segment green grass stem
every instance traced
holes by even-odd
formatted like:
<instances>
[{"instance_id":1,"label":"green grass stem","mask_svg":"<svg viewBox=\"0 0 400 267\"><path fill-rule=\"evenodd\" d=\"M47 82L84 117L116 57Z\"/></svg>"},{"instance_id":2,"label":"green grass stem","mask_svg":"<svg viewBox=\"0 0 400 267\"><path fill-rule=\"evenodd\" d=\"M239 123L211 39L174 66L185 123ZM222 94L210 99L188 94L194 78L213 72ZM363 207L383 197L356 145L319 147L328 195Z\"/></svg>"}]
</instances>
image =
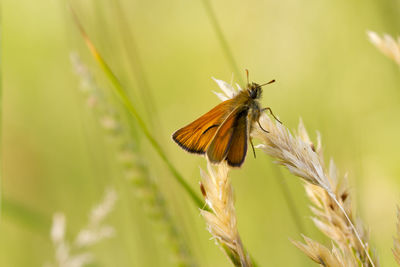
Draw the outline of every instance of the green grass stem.
<instances>
[{"instance_id":1,"label":"green grass stem","mask_svg":"<svg viewBox=\"0 0 400 267\"><path fill-rule=\"evenodd\" d=\"M3 217L8 218L15 221L20 224L26 226L27 228L35 231L46 236L49 234L49 230L51 225L51 220L44 215L23 204L7 198L2 197L2 205Z\"/></svg>"},{"instance_id":2,"label":"green grass stem","mask_svg":"<svg viewBox=\"0 0 400 267\"><path fill-rule=\"evenodd\" d=\"M115 92L129 112L136 120L139 126L148 140L155 150L160 157L164 162L177 181L184 189L199 208L203 208L205 206L203 201L199 197L184 179L168 158L160 145L154 137L148 128L146 124L129 99L122 85L119 80L105 61L89 38L79 20L77 16L71 8L71 11L73 15L75 22L78 27L81 34L84 39L87 46L92 55L96 61L100 66L102 70L113 86Z\"/></svg>"},{"instance_id":3,"label":"green grass stem","mask_svg":"<svg viewBox=\"0 0 400 267\"><path fill-rule=\"evenodd\" d=\"M224 35L220 25L217 19L210 2L209 0L202 0L202 2L206 11L208 17L216 34L218 39L226 58L229 63L236 78L242 84L243 84L243 80L239 70L238 66L228 43Z\"/></svg>"}]
</instances>

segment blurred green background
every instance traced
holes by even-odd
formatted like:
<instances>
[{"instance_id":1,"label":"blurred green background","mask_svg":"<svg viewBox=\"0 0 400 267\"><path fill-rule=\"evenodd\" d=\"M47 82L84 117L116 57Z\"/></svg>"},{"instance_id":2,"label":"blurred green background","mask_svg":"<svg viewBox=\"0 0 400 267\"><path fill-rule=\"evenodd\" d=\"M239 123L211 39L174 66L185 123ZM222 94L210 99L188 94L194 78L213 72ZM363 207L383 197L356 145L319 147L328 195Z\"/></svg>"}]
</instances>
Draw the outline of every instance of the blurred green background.
<instances>
[{"instance_id":1,"label":"blurred green background","mask_svg":"<svg viewBox=\"0 0 400 267\"><path fill-rule=\"evenodd\" d=\"M56 211L64 212L67 218L67 239L72 240L86 223L89 211L101 198L106 187L115 187L120 198L106 223L115 227L116 236L98 243L90 249L96 259L90 266L174 266L164 228L147 216L133 185L124 179L123 168L118 162L118 134L112 141L99 125L99 115L87 106L85 95L79 90L81 82L70 63L70 53L76 51L92 73L108 104L119 113L128 130L128 139L135 135L138 156L148 167L166 200L172 219L199 266L230 266L229 262L210 237L199 211L175 180L143 135L133 119L124 113L124 108L111 92L111 85L89 53L74 23L66 1L18 1L4 0L2 4L2 70L3 86L2 109L2 210L0 234L0 266L39 266L54 260L55 251L50 238L51 218ZM332 156L342 174L348 172L357 213L370 231L371 241L383 266L394 266L391 252L396 220L396 205L400 203L400 167L399 162L400 140L400 74L398 66L380 53L367 39L366 29L398 36L400 32L400 1L377 1L225 1L211 2L216 16L240 70L240 77L235 77L236 81L244 80L244 68L250 69L250 80L261 83L275 78L278 82L264 89L263 105L271 107L289 129L296 129L300 116L314 139L317 129L321 134L327 160ZM230 81L234 70L225 55L202 1L123 1L88 1L70 2L91 38L127 90L134 104L166 152L170 160L198 193L199 167L205 167L205 159L185 153L170 138L170 134L220 102L212 92L219 89L211 77ZM303 226L306 235L330 245L311 222L309 209L301 181L273 164L271 159L259 152L256 160L249 154L244 166L231 172L235 192L239 231L246 247L261 266L309 266L314 264L290 243L290 239L300 239L299 224ZM281 189L283 179L287 185L300 218L297 222L292 217Z\"/></svg>"}]
</instances>

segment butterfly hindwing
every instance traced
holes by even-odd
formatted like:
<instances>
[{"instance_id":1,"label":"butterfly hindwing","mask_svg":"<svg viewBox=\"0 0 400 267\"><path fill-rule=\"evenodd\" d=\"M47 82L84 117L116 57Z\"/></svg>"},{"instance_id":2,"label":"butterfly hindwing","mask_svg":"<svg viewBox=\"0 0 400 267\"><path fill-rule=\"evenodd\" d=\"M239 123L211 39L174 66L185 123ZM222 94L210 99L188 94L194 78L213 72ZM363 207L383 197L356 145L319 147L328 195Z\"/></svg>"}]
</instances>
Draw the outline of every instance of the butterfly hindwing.
<instances>
[{"instance_id":1,"label":"butterfly hindwing","mask_svg":"<svg viewBox=\"0 0 400 267\"><path fill-rule=\"evenodd\" d=\"M192 153L204 154L218 129L221 124L233 109L232 100L230 99L221 103L199 118L193 122L186 126L180 129L173 134L173 140L177 143L184 149Z\"/></svg>"},{"instance_id":2,"label":"butterfly hindwing","mask_svg":"<svg viewBox=\"0 0 400 267\"><path fill-rule=\"evenodd\" d=\"M218 129L214 137L207 150L207 156L210 161L214 163L218 163L224 160L230 155L230 158L232 163L231 165L228 158L228 164L232 166L240 166L244 159L246 152L242 152L247 150L247 144L248 143L243 144L243 140L247 142L247 128L246 124L247 122L248 106L241 106L234 109L231 113L224 121ZM233 150L238 149L237 153L234 151L230 152L231 148Z\"/></svg>"},{"instance_id":3,"label":"butterfly hindwing","mask_svg":"<svg viewBox=\"0 0 400 267\"><path fill-rule=\"evenodd\" d=\"M240 116L238 119L238 123L233 132L232 137L231 145L229 148L228 155L226 156L226 160L230 166L235 167L240 167L246 158L247 148L248 129L247 126L247 116Z\"/></svg>"},{"instance_id":4,"label":"butterfly hindwing","mask_svg":"<svg viewBox=\"0 0 400 267\"><path fill-rule=\"evenodd\" d=\"M247 150L248 136L247 113L246 116L242 115L237 117L237 122L232 135L230 147L226 159L229 166L236 167L240 167L244 161L246 156Z\"/></svg>"}]
</instances>

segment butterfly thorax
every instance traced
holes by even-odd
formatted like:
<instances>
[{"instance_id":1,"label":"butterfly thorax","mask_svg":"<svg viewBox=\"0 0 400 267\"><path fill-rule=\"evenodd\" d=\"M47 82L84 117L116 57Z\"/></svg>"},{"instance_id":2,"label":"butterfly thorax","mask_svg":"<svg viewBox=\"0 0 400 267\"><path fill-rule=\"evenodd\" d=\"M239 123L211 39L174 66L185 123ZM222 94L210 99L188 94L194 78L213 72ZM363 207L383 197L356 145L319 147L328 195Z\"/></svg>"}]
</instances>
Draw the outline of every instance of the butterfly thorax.
<instances>
[{"instance_id":1,"label":"butterfly thorax","mask_svg":"<svg viewBox=\"0 0 400 267\"><path fill-rule=\"evenodd\" d=\"M260 99L262 93L262 89L261 86L255 83L249 83L246 90L244 90L240 91L238 95L237 94L234 100L234 106L242 106L247 108L249 122L251 122L258 121L260 114L261 106L260 108L259 97Z\"/></svg>"}]
</instances>

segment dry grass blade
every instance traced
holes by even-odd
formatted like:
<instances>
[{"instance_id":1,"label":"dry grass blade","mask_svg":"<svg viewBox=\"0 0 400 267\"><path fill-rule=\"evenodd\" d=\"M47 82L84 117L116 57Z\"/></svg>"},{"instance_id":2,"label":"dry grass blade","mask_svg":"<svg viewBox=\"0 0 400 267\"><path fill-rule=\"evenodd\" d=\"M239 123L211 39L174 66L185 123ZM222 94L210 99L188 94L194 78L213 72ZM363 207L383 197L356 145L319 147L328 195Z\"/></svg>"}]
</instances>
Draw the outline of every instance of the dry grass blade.
<instances>
[{"instance_id":1,"label":"dry grass blade","mask_svg":"<svg viewBox=\"0 0 400 267\"><path fill-rule=\"evenodd\" d=\"M391 36L387 34L384 34L382 38L376 33L371 31L367 31L367 34L371 43L375 45L382 53L393 60L400 66L400 37L398 37L397 41Z\"/></svg>"},{"instance_id":2,"label":"dry grass blade","mask_svg":"<svg viewBox=\"0 0 400 267\"><path fill-rule=\"evenodd\" d=\"M245 250L238 232L236 214L234 204L234 198L233 189L228 174L229 169L225 163L219 164L215 168L208 163L208 174L201 170L202 181L201 184L201 189L206 202L211 211L201 210L201 214L206 221L209 231L217 242L222 245L235 266L253 266L252 262Z\"/></svg>"},{"instance_id":3,"label":"dry grass blade","mask_svg":"<svg viewBox=\"0 0 400 267\"><path fill-rule=\"evenodd\" d=\"M257 146L265 151L264 152L277 159L279 164L284 166L295 175L300 177L306 181L306 189L308 196L314 204L312 210L315 216L314 221L316 225L320 230L337 244L343 255L347 255L347 251L353 251L353 256L364 266L377 266L377 261L373 260L371 255L368 241L368 237L360 222L356 223L352 213L349 191L345 183L339 183L339 181L336 168L332 160L328 170L325 166L321 145L320 137L318 135L318 144L316 148L311 141L302 122L300 122L299 127L298 134L293 136L286 127L263 114L260 120L262 127L268 130L269 134L258 128L253 132L253 136L261 140L261 144Z\"/></svg>"}]
</instances>

